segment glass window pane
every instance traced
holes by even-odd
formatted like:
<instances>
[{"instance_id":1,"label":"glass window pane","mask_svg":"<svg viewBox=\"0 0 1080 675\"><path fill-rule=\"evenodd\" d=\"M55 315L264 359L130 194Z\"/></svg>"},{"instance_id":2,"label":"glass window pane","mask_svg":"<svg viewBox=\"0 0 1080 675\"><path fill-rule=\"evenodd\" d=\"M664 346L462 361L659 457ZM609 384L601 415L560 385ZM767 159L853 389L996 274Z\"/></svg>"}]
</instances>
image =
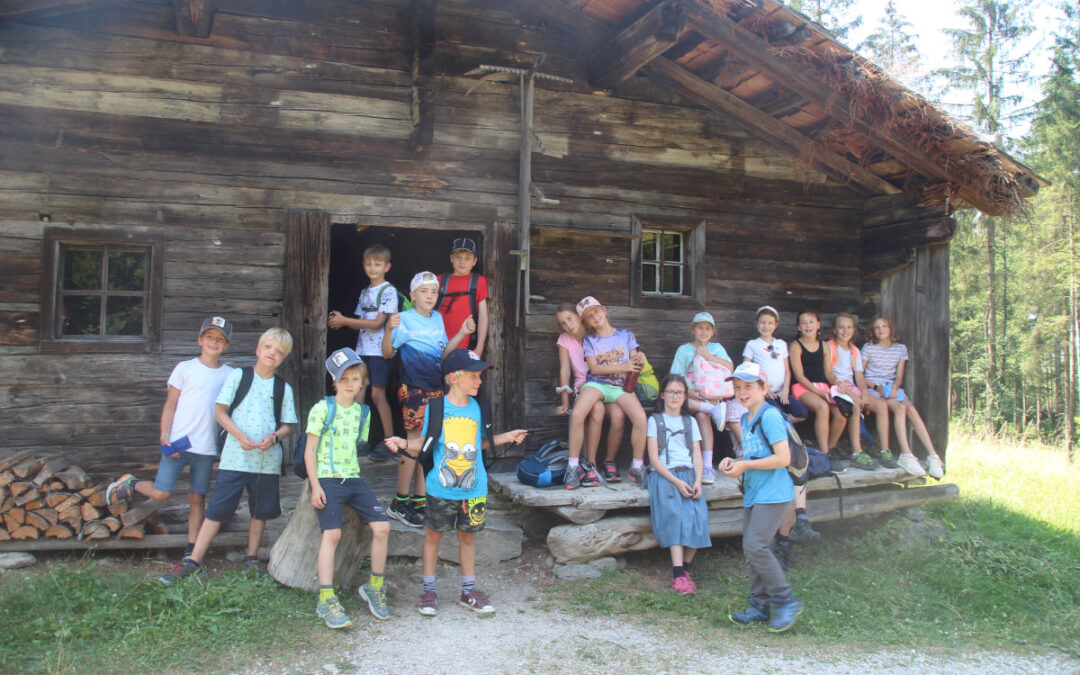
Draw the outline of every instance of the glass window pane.
<instances>
[{"instance_id":1,"label":"glass window pane","mask_svg":"<svg viewBox=\"0 0 1080 675\"><path fill-rule=\"evenodd\" d=\"M682 268L679 266L665 266L662 271L661 291L665 293L682 294Z\"/></svg>"},{"instance_id":2,"label":"glass window pane","mask_svg":"<svg viewBox=\"0 0 1080 675\"><path fill-rule=\"evenodd\" d=\"M63 260L63 268L62 288L72 290L101 290L101 282L103 250L90 250L68 249L62 252Z\"/></svg>"},{"instance_id":3,"label":"glass window pane","mask_svg":"<svg viewBox=\"0 0 1080 675\"><path fill-rule=\"evenodd\" d=\"M653 261L657 260L657 248L658 232L652 231L644 231L642 234L642 260Z\"/></svg>"},{"instance_id":4,"label":"glass window pane","mask_svg":"<svg viewBox=\"0 0 1080 675\"><path fill-rule=\"evenodd\" d=\"M144 297L108 297L106 303L106 329L105 334L109 336L141 336L143 332Z\"/></svg>"},{"instance_id":5,"label":"glass window pane","mask_svg":"<svg viewBox=\"0 0 1080 675\"><path fill-rule=\"evenodd\" d=\"M147 254L143 251L110 251L108 255L108 290L141 291L145 289Z\"/></svg>"},{"instance_id":6,"label":"glass window pane","mask_svg":"<svg viewBox=\"0 0 1080 675\"><path fill-rule=\"evenodd\" d=\"M673 262L682 262L682 257L681 234L677 233L663 233L663 260Z\"/></svg>"},{"instance_id":7,"label":"glass window pane","mask_svg":"<svg viewBox=\"0 0 1080 675\"><path fill-rule=\"evenodd\" d=\"M61 308L61 326L59 331L61 335L74 336L92 335L96 336L100 334L100 311L102 298L98 296L63 296Z\"/></svg>"},{"instance_id":8,"label":"glass window pane","mask_svg":"<svg viewBox=\"0 0 1080 675\"><path fill-rule=\"evenodd\" d=\"M642 292L657 292L657 270L658 266L654 264L642 264Z\"/></svg>"}]
</instances>

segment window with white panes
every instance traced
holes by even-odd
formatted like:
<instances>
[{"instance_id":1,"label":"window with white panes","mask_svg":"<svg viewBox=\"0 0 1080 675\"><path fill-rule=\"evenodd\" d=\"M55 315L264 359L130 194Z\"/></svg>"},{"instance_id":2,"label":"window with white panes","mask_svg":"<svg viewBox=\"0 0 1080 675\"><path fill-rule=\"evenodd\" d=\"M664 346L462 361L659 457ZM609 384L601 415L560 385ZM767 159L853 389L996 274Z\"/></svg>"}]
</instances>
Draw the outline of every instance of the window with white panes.
<instances>
[{"instance_id":1,"label":"window with white panes","mask_svg":"<svg viewBox=\"0 0 1080 675\"><path fill-rule=\"evenodd\" d=\"M641 292L645 294L674 295L683 295L685 291L684 274L686 266L684 236L682 232L662 230L643 230L641 236Z\"/></svg>"}]
</instances>

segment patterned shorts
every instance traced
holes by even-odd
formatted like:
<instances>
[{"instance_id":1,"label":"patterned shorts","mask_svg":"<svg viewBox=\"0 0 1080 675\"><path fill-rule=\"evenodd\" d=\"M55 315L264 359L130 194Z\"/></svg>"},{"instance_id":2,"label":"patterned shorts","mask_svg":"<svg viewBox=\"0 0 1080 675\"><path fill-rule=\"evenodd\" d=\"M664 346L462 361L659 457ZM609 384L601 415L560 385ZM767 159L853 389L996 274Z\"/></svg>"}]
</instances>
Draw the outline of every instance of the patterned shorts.
<instances>
[{"instance_id":1,"label":"patterned shorts","mask_svg":"<svg viewBox=\"0 0 1080 675\"><path fill-rule=\"evenodd\" d=\"M446 500L428 495L425 513L425 526L429 529L440 532L448 532L456 529L463 532L479 532L484 528L486 517L486 495L470 499L458 500Z\"/></svg>"},{"instance_id":2,"label":"patterned shorts","mask_svg":"<svg viewBox=\"0 0 1080 675\"><path fill-rule=\"evenodd\" d=\"M422 431L425 411L429 401L444 395L444 391L429 391L401 384L398 390L398 399L401 406L404 428L408 431Z\"/></svg>"}]
</instances>

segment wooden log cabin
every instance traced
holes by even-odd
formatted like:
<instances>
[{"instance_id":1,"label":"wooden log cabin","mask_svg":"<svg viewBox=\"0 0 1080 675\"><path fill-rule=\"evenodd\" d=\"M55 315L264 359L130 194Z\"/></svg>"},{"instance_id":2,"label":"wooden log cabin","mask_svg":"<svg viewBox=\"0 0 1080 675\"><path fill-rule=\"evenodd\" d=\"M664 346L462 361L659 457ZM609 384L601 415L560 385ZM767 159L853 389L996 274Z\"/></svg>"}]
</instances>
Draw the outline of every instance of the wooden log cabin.
<instances>
[{"instance_id":1,"label":"wooden log cabin","mask_svg":"<svg viewBox=\"0 0 1080 675\"><path fill-rule=\"evenodd\" d=\"M391 279L401 289L419 269L448 270L448 242L463 234L477 239L492 291L489 357L499 366L485 384L501 422L531 428L533 445L565 433L566 418L555 418L554 308L592 293L608 305L615 324L633 329L657 369L664 372L695 311L706 309L718 316L718 337L733 355L754 335L754 308L768 302L783 313L781 337L790 338L797 309L894 315L914 358L908 385L942 449L946 446L949 246L957 208L1007 213L1036 192L1041 179L851 53L820 27L774 0L8 0L0 10L0 447L57 451L99 476L154 466L159 413L171 367L195 354L199 321L214 312L227 315L237 328L227 359L236 366L250 363L258 334L284 324L297 340L285 369L305 411L324 391L325 352L355 339L325 329L329 309L350 310L365 280L359 252L378 241L393 249Z\"/></svg>"}]
</instances>

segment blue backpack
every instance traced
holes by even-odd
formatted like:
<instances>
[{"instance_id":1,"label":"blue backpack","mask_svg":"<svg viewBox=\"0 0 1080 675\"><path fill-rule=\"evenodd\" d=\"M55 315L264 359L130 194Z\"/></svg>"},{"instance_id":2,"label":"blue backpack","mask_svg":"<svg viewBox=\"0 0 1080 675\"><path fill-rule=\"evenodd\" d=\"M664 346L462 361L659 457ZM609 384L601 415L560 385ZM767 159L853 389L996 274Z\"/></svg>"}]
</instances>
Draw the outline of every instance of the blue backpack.
<instances>
[{"instance_id":1,"label":"blue backpack","mask_svg":"<svg viewBox=\"0 0 1080 675\"><path fill-rule=\"evenodd\" d=\"M307 479L308 475L305 460L306 443L308 434L300 433L294 446L292 459L293 463L293 474L302 479ZM332 425L336 412L336 402L334 396L325 396L324 400L328 409L321 429L316 447L320 444L323 437L328 431L332 431ZM367 405L361 404L361 416L359 428L362 434L369 410ZM367 446L367 441L358 435L356 449L358 456L362 454ZM331 437L331 463L333 460L333 441Z\"/></svg>"},{"instance_id":2,"label":"blue backpack","mask_svg":"<svg viewBox=\"0 0 1080 675\"><path fill-rule=\"evenodd\" d=\"M553 440L546 443L533 455L525 458L518 464L516 474L519 481L523 484L540 487L546 487L554 485L563 485L568 464L569 452L568 444L564 441L558 440Z\"/></svg>"}]
</instances>

